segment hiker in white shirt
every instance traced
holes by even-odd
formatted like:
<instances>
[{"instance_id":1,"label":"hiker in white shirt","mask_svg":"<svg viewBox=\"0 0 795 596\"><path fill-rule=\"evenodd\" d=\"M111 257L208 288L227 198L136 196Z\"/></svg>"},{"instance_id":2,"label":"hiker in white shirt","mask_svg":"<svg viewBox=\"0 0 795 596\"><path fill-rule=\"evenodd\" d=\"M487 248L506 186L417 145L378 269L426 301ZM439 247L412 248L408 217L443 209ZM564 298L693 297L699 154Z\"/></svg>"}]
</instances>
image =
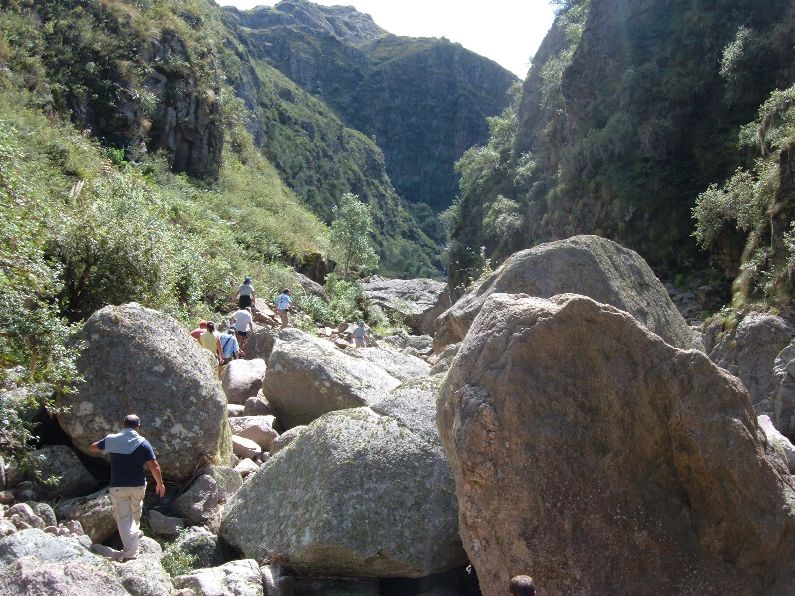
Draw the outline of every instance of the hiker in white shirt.
<instances>
[{"instance_id":1,"label":"hiker in white shirt","mask_svg":"<svg viewBox=\"0 0 795 596\"><path fill-rule=\"evenodd\" d=\"M281 320L281 325L283 329L289 325L288 312L292 303L292 300L290 296L290 289L285 288L282 294L280 294L276 301L277 311Z\"/></svg>"},{"instance_id":2,"label":"hiker in white shirt","mask_svg":"<svg viewBox=\"0 0 795 596\"><path fill-rule=\"evenodd\" d=\"M237 338L242 347L244 347L249 332L254 332L254 325L250 307L249 307L236 311L232 316L233 325L236 331Z\"/></svg>"}]
</instances>

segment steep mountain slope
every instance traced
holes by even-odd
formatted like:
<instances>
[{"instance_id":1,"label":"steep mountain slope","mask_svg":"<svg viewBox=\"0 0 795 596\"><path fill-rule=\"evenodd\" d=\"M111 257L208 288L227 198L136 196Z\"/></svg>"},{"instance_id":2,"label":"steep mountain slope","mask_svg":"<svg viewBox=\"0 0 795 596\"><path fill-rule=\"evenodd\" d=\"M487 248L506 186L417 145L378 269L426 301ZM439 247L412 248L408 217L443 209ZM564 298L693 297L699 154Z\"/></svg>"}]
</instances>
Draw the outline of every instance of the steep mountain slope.
<instances>
[{"instance_id":1,"label":"steep mountain slope","mask_svg":"<svg viewBox=\"0 0 795 596\"><path fill-rule=\"evenodd\" d=\"M660 273L671 274L706 265L706 255L698 251L692 232L691 210L698 194L714 181L722 180L752 153L740 154L736 150L739 127L754 119L757 106L776 88L786 88L793 80L792 54L793 8L789 0L776 0L763 4L746 0L718 0L711 2L643 0L583 0L567 3L537 55L519 98L494 129L489 146L462 159L462 199L456 210L451 262L459 271L450 274L456 283L464 281L483 265L477 247L487 246L486 254L499 260L515 248L576 233L599 233L640 251Z\"/></svg>"},{"instance_id":2,"label":"steep mountain slope","mask_svg":"<svg viewBox=\"0 0 795 596\"><path fill-rule=\"evenodd\" d=\"M285 0L272 8L264 7L245 12L227 9L230 21L236 24L236 33L251 54L274 66L306 90L326 101L348 125L373 137L384 151L388 172L399 194L412 202L424 202L439 210L447 207L456 193L457 178L452 165L466 149L487 139L486 117L498 114L506 104L505 92L516 79L512 74L494 63L444 39L408 38L391 35L378 27L371 18L348 7L320 7L304 0Z\"/></svg>"},{"instance_id":3,"label":"steep mountain slope","mask_svg":"<svg viewBox=\"0 0 795 596\"><path fill-rule=\"evenodd\" d=\"M3 0L3 10L42 29L34 39L12 38L8 45L27 49L31 81L46 80L52 107L111 147L123 149L128 159L163 151L173 170L213 181L218 175L224 159L224 145L244 154L251 142L243 126L253 131L255 144L276 167L288 185L327 223L335 203L344 192L353 192L371 206L377 227L376 237L385 273L438 275L442 268L438 245L422 231L395 192L386 172L381 151L369 137L346 127L322 101L312 97L273 68L251 57L223 21L224 12L211 0L155 3L124 0L45 2Z\"/></svg>"}]
</instances>

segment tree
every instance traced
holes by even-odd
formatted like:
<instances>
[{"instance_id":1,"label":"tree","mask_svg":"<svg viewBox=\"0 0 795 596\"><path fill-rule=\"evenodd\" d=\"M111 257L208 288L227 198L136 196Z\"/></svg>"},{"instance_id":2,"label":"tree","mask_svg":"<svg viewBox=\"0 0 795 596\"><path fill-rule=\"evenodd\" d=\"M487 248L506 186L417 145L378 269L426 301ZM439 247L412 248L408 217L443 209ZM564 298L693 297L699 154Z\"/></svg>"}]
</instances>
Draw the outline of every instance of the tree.
<instances>
[{"instance_id":1,"label":"tree","mask_svg":"<svg viewBox=\"0 0 795 596\"><path fill-rule=\"evenodd\" d=\"M341 198L339 205L333 209L334 218L331 228L331 257L338 265L342 274L349 275L354 272L362 274L375 269L379 263L379 258L375 251L370 238L374 225L369 207L360 201L357 196L346 192Z\"/></svg>"}]
</instances>

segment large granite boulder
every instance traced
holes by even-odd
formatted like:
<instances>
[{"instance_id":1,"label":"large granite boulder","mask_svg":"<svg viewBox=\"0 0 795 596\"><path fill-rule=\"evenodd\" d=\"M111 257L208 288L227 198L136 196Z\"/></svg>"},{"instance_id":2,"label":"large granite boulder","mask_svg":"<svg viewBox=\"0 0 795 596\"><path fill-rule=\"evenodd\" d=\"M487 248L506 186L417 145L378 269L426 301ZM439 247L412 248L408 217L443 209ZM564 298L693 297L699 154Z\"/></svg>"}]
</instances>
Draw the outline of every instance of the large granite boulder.
<instances>
[{"instance_id":1,"label":"large granite boulder","mask_svg":"<svg viewBox=\"0 0 795 596\"><path fill-rule=\"evenodd\" d=\"M72 449L64 445L51 445L31 452L30 462L31 472L40 485L45 494L50 498L61 497L69 498L85 495L94 491L98 487L98 483L82 463Z\"/></svg>"},{"instance_id":2,"label":"large granite boulder","mask_svg":"<svg viewBox=\"0 0 795 596\"><path fill-rule=\"evenodd\" d=\"M262 381L266 368L265 360L258 358L245 360L240 359L232 361L224 367L221 376L222 387L230 404L237 404L244 405L248 398L256 396L262 385Z\"/></svg>"},{"instance_id":3,"label":"large granite boulder","mask_svg":"<svg viewBox=\"0 0 795 596\"><path fill-rule=\"evenodd\" d=\"M255 331L249 333L244 349L246 359L262 359L267 362L277 340L277 332L265 327L258 327Z\"/></svg>"},{"instance_id":4,"label":"large granite boulder","mask_svg":"<svg viewBox=\"0 0 795 596\"><path fill-rule=\"evenodd\" d=\"M430 365L422 359L412 355L387 349L373 347L350 351L349 356L362 359L375 365L402 382L428 376L430 369Z\"/></svg>"},{"instance_id":5,"label":"large granite boulder","mask_svg":"<svg viewBox=\"0 0 795 596\"><path fill-rule=\"evenodd\" d=\"M786 436L795 441L795 339L790 344L779 353L774 362L773 369L773 381L776 388L773 398L773 420L776 427Z\"/></svg>"},{"instance_id":6,"label":"large granite boulder","mask_svg":"<svg viewBox=\"0 0 795 596\"><path fill-rule=\"evenodd\" d=\"M218 567L197 569L191 572L174 578L174 586L178 589L185 589L192 590L192 594L204 596L263 596L264 593L261 574L257 562L249 559L233 561Z\"/></svg>"},{"instance_id":7,"label":"large granite boulder","mask_svg":"<svg viewBox=\"0 0 795 596\"><path fill-rule=\"evenodd\" d=\"M171 577L163 566L161 560L163 556L162 548L157 542L147 537L142 537L139 554L136 559L113 563L114 570L129 594L137 596L172 596L174 589Z\"/></svg>"},{"instance_id":8,"label":"large granite boulder","mask_svg":"<svg viewBox=\"0 0 795 596\"><path fill-rule=\"evenodd\" d=\"M774 398L779 385L774 368L777 358L795 337L795 328L780 317L774 315L754 313L744 317L734 330L724 334L709 354L711 360L740 379L745 386L758 413L774 416Z\"/></svg>"},{"instance_id":9,"label":"large granite boulder","mask_svg":"<svg viewBox=\"0 0 795 596\"><path fill-rule=\"evenodd\" d=\"M449 468L440 447L431 443L390 417L378 415L368 408L357 408L327 414L309 425L293 441L252 475L224 509L220 537L250 558L275 560L300 573L366 577L419 577L454 568L466 561L458 535L455 495Z\"/></svg>"},{"instance_id":10,"label":"large granite boulder","mask_svg":"<svg viewBox=\"0 0 795 596\"><path fill-rule=\"evenodd\" d=\"M365 293L371 302L379 306L386 312L397 313L402 317L406 325L418 334L433 334L434 320L450 306L450 301L447 285L441 282L429 279L413 279L405 280L384 278L374 275L363 283Z\"/></svg>"},{"instance_id":11,"label":"large granite boulder","mask_svg":"<svg viewBox=\"0 0 795 596\"><path fill-rule=\"evenodd\" d=\"M436 420L436 395L442 382L439 377L409 380L395 388L382 399L372 405L372 410L379 414L393 418L417 435L432 444L441 446Z\"/></svg>"},{"instance_id":12,"label":"large granite boulder","mask_svg":"<svg viewBox=\"0 0 795 596\"><path fill-rule=\"evenodd\" d=\"M63 596L84 596L88 594L99 594L113 596L126 596L130 593L125 588L109 562L94 554L77 538L61 537L35 529L25 529L0 539L0 594L56 595Z\"/></svg>"},{"instance_id":13,"label":"large granite boulder","mask_svg":"<svg viewBox=\"0 0 795 596\"><path fill-rule=\"evenodd\" d=\"M504 262L493 274L480 284L470 289L449 309L436 320L434 339L437 354L445 346L463 340L477 314L494 293L523 294L545 298L564 293L574 293L588 296L599 302L611 305L627 312L671 345L682 348L701 348L701 343L674 305L662 284L642 257L635 252L605 238L586 235L548 243L515 253Z\"/></svg>"},{"instance_id":14,"label":"large granite boulder","mask_svg":"<svg viewBox=\"0 0 795 596\"><path fill-rule=\"evenodd\" d=\"M365 406L382 397L387 392L401 383L380 368L361 358L354 357L336 348L329 342L292 328L281 331L269 360L263 383L263 393L276 413L277 419L285 429L308 423L325 413L336 410Z\"/></svg>"},{"instance_id":15,"label":"large granite boulder","mask_svg":"<svg viewBox=\"0 0 795 596\"><path fill-rule=\"evenodd\" d=\"M502 595L512 575L529 572L549 593L577 594L792 593L795 588L795 483L761 432L747 394L740 381L714 365L702 352L670 347L625 312L582 296L562 295L548 300L517 295L493 295L473 324L438 396L438 425L453 471L459 503L461 536L486 596Z\"/></svg>"},{"instance_id":16,"label":"large granite boulder","mask_svg":"<svg viewBox=\"0 0 795 596\"><path fill-rule=\"evenodd\" d=\"M100 543L106 541L117 532L117 528L113 512L111 499L107 488L89 495L59 502L56 506L56 515L59 520L74 520L79 522L85 532L94 543Z\"/></svg>"},{"instance_id":17,"label":"large granite boulder","mask_svg":"<svg viewBox=\"0 0 795 596\"><path fill-rule=\"evenodd\" d=\"M239 472L231 468L216 466L206 466L201 472L188 489L171 503L171 511L193 524L209 524L219 513L219 508L230 499L235 492L242 486L242 478Z\"/></svg>"},{"instance_id":18,"label":"large granite boulder","mask_svg":"<svg viewBox=\"0 0 795 596\"><path fill-rule=\"evenodd\" d=\"M226 420L226 399L207 351L191 338L171 316L133 304L105 307L90 317L81 333L85 346L78 360L78 367L85 380L77 387L77 394L59 398L58 406L64 408L57 419L80 451L89 454L90 444L119 429L126 413L137 412L142 418L142 432L153 446L165 478L176 481L188 480L204 463L228 461L231 448Z\"/></svg>"}]
</instances>

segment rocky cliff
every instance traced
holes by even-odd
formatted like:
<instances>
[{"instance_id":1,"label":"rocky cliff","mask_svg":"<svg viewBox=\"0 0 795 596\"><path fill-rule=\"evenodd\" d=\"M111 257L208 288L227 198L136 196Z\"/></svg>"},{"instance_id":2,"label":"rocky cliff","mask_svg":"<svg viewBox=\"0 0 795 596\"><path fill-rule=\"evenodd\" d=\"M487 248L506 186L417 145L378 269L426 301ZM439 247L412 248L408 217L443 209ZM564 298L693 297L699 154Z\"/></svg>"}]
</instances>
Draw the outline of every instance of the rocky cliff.
<instances>
[{"instance_id":1,"label":"rocky cliff","mask_svg":"<svg viewBox=\"0 0 795 596\"><path fill-rule=\"evenodd\" d=\"M753 2L730 0L709 3L607 0L567 3L534 59L520 97L503 118L513 135L494 134L486 149L462 161L463 179L477 182L462 186L461 210L456 225L451 263L462 272L450 275L458 283L479 269L478 248L486 245L487 255L500 260L520 247L577 233L595 233L613 238L639 251L657 270L667 275L707 265L692 236L691 210L698 194L755 156L736 152L739 127L755 118L757 108L774 89L790 86L793 76L788 39L795 21L790 1L774 1L762 7ZM512 203L496 201L500 194Z\"/></svg>"},{"instance_id":2,"label":"rocky cliff","mask_svg":"<svg viewBox=\"0 0 795 596\"><path fill-rule=\"evenodd\" d=\"M348 125L374 138L384 152L388 172L399 194L413 202L425 202L439 211L449 205L456 193L457 179L452 165L466 149L488 139L486 117L495 115L507 104L506 91L515 80L513 75L496 64L444 39L421 39L393 36L375 25L369 15L359 13L349 7L321 7L302 0L286 0L272 8L264 7L244 12L227 8L229 17L237 26L236 33L251 54L271 64L304 89L327 102Z\"/></svg>"}]
</instances>

